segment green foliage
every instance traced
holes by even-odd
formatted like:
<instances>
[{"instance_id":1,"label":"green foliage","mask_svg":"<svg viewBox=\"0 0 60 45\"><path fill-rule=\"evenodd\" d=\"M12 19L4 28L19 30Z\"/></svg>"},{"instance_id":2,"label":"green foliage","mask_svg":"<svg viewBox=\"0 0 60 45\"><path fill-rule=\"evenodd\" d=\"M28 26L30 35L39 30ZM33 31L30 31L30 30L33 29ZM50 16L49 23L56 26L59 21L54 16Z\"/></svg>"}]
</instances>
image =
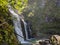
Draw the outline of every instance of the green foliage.
<instances>
[{"instance_id":1,"label":"green foliage","mask_svg":"<svg viewBox=\"0 0 60 45\"><path fill-rule=\"evenodd\" d=\"M59 9L60 9L60 7L59 6L57 6L58 5L57 2L58 0L52 0L52 1L49 1L46 4L45 8L44 8L44 10L43 10L43 15L45 15L45 18L44 19L46 19L46 17L48 17L48 19L47 20L49 20L49 21L46 22L46 21L44 22L42 29L44 28L44 30L52 30L56 32L59 33L60 28L59 28L60 26L59 25L60 25L60 23L59 23L59 18L60 18L59 14L60 15L60 13L59 13L60 11ZM51 19L52 21L50 21ZM50 20L49 20L50 17Z\"/></svg>"},{"instance_id":2,"label":"green foliage","mask_svg":"<svg viewBox=\"0 0 60 45\"><path fill-rule=\"evenodd\" d=\"M18 10L20 14L21 12L27 5L28 0L13 0L11 1L12 0L8 1L11 6L15 8L14 9Z\"/></svg>"},{"instance_id":3,"label":"green foliage","mask_svg":"<svg viewBox=\"0 0 60 45\"><path fill-rule=\"evenodd\" d=\"M59 19L60 20L60 7L56 5L58 5L57 2L58 0L33 0L33 1L32 0L29 0L29 7L26 9L26 11L24 12L24 14L26 18L26 20L30 20L32 22L33 30L34 30L33 32L36 30L37 31L39 32L40 31L40 32L48 32L48 31L51 31L51 30L57 32L57 33L60 33L60 26L59 25L60 25ZM45 1L45 6L44 6L41 8L41 5L42 3L41 3L42 1L44 2ZM46 17L48 17L48 19L47 20L49 20L49 21L46 21ZM52 21L49 20L49 18L52 19ZM32 1L32 2L31 2ZM43 4L44 4L44 3ZM52 18L53 18L53 19ZM56 20L57 19L57 20ZM42 30L43 30L43 31Z\"/></svg>"},{"instance_id":4,"label":"green foliage","mask_svg":"<svg viewBox=\"0 0 60 45\"><path fill-rule=\"evenodd\" d=\"M18 45L18 42L16 37L14 33L14 28L12 24L12 19L9 11L8 10L8 5L11 5L13 8L14 9L18 10L19 13L23 11L22 10L26 7L27 3L27 0L0 0L0 45L6 45L4 44L9 45Z\"/></svg>"}]
</instances>

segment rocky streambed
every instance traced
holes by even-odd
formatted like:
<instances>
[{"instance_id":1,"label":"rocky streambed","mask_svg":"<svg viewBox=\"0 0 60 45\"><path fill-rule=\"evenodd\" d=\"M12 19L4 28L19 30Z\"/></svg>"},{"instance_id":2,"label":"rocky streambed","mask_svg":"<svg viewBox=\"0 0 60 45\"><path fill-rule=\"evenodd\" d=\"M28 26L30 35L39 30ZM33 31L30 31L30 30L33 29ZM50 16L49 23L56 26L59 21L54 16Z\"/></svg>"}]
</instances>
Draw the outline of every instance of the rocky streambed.
<instances>
[{"instance_id":1,"label":"rocky streambed","mask_svg":"<svg viewBox=\"0 0 60 45\"><path fill-rule=\"evenodd\" d=\"M35 45L51 45L49 41L49 39L42 39L38 40L34 43L32 44Z\"/></svg>"},{"instance_id":2,"label":"rocky streambed","mask_svg":"<svg viewBox=\"0 0 60 45\"><path fill-rule=\"evenodd\" d=\"M60 45L60 35L53 35L49 38L45 38L41 39L33 39L29 41L31 43L25 44L23 45Z\"/></svg>"}]
</instances>

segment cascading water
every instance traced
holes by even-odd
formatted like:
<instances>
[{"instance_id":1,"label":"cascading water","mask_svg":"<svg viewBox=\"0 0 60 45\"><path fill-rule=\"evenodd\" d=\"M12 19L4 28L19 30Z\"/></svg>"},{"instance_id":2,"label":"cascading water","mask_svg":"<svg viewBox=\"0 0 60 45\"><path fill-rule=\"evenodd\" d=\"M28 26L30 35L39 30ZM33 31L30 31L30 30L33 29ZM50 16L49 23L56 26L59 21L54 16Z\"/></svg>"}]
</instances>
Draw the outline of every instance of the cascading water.
<instances>
[{"instance_id":1,"label":"cascading water","mask_svg":"<svg viewBox=\"0 0 60 45\"><path fill-rule=\"evenodd\" d=\"M12 15L14 26L16 34L18 34L17 37L19 42L24 43L28 43L30 42L24 41L24 37L22 31L20 19L20 16L14 12L14 11L9 5L9 10ZM27 32L25 28L26 34L28 33ZM28 37L27 35L25 36ZM19 35L20 35L20 36L19 37Z\"/></svg>"},{"instance_id":2,"label":"cascading water","mask_svg":"<svg viewBox=\"0 0 60 45\"><path fill-rule=\"evenodd\" d=\"M26 36L26 41L28 39L28 35L27 28L27 24L24 20L23 18L22 20L24 24Z\"/></svg>"},{"instance_id":3,"label":"cascading water","mask_svg":"<svg viewBox=\"0 0 60 45\"><path fill-rule=\"evenodd\" d=\"M32 36L32 27L30 26L32 26L30 21L27 20L26 23L26 27L27 25L26 29L27 28L28 40L35 38Z\"/></svg>"}]
</instances>

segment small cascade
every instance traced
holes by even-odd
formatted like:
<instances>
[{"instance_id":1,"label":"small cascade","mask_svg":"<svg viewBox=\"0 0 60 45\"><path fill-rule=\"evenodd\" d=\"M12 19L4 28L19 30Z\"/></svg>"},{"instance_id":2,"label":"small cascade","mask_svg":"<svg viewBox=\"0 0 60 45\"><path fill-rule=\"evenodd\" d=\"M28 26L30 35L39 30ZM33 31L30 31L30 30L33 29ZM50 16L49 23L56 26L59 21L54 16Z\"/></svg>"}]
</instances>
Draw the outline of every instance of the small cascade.
<instances>
[{"instance_id":1,"label":"small cascade","mask_svg":"<svg viewBox=\"0 0 60 45\"><path fill-rule=\"evenodd\" d=\"M9 6L9 10L12 15L13 21L14 26L16 34L17 34L18 41L22 43L30 43L26 41L25 42L24 38L21 26L21 23L20 16L14 12L14 10L10 7L12 6ZM26 23L23 21L25 20L21 20L25 23L24 24L26 36L26 40L28 37L26 29L26 25L25 27Z\"/></svg>"},{"instance_id":2,"label":"small cascade","mask_svg":"<svg viewBox=\"0 0 60 45\"><path fill-rule=\"evenodd\" d=\"M25 40L29 40L34 37L32 35L31 33L32 33L31 29L31 25L29 21L24 21L24 19L22 19L22 23L24 24L24 30L23 27L21 28L25 31L23 32L24 34Z\"/></svg>"},{"instance_id":3,"label":"small cascade","mask_svg":"<svg viewBox=\"0 0 60 45\"><path fill-rule=\"evenodd\" d=\"M28 35L28 39L30 39L34 38L32 35L32 27L31 29L32 26L30 22L31 21L26 21L27 26L26 24L26 26Z\"/></svg>"},{"instance_id":4,"label":"small cascade","mask_svg":"<svg viewBox=\"0 0 60 45\"><path fill-rule=\"evenodd\" d=\"M25 32L26 36L26 40L28 40L28 33L27 28L27 24L24 20L23 18L22 20L24 24Z\"/></svg>"},{"instance_id":5,"label":"small cascade","mask_svg":"<svg viewBox=\"0 0 60 45\"><path fill-rule=\"evenodd\" d=\"M12 16L15 29L15 31L17 34L21 35L19 36L17 36L17 37L19 41L23 41L24 40L23 37L22 39L23 35L21 29L20 19L18 15L19 14L17 14L11 9L9 9L10 13L13 14ZM20 36L22 36L22 37L20 37Z\"/></svg>"}]
</instances>

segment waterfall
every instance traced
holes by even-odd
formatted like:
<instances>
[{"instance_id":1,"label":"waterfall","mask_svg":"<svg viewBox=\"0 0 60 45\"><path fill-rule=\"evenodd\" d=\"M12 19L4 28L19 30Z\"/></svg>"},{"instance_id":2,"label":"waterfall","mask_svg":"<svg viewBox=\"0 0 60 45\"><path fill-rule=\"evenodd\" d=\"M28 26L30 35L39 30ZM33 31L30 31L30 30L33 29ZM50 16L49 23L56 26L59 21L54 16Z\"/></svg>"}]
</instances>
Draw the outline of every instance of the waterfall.
<instances>
[{"instance_id":1,"label":"waterfall","mask_svg":"<svg viewBox=\"0 0 60 45\"><path fill-rule=\"evenodd\" d=\"M26 27L27 25L26 29L27 28L28 40L35 38L32 36L32 27L31 22L27 20L26 23Z\"/></svg>"},{"instance_id":2,"label":"waterfall","mask_svg":"<svg viewBox=\"0 0 60 45\"><path fill-rule=\"evenodd\" d=\"M24 40L24 37L22 31L20 19L20 16L14 12L14 10L10 7L9 6L9 10L12 15L13 21L14 26L16 34L18 34L17 37L19 42L24 43L28 43L28 42ZM25 28L26 36L27 37L28 37L27 34L27 32ZM24 22L23 20L24 24L26 23ZM26 27L26 26L25 25L25 27ZM20 36L19 37L19 35L20 35ZM27 39L27 38L26 37L26 39Z\"/></svg>"},{"instance_id":3,"label":"waterfall","mask_svg":"<svg viewBox=\"0 0 60 45\"><path fill-rule=\"evenodd\" d=\"M27 28L27 24L24 20L23 18L22 20L24 24L26 36L26 41L28 39L28 35Z\"/></svg>"},{"instance_id":4,"label":"waterfall","mask_svg":"<svg viewBox=\"0 0 60 45\"><path fill-rule=\"evenodd\" d=\"M24 24L25 36L26 34L25 38L26 36L26 40L29 40L33 38L32 34L31 36L32 31L31 30L31 26L30 22L26 21L28 22L24 21L24 19L22 19L22 21Z\"/></svg>"}]
</instances>

